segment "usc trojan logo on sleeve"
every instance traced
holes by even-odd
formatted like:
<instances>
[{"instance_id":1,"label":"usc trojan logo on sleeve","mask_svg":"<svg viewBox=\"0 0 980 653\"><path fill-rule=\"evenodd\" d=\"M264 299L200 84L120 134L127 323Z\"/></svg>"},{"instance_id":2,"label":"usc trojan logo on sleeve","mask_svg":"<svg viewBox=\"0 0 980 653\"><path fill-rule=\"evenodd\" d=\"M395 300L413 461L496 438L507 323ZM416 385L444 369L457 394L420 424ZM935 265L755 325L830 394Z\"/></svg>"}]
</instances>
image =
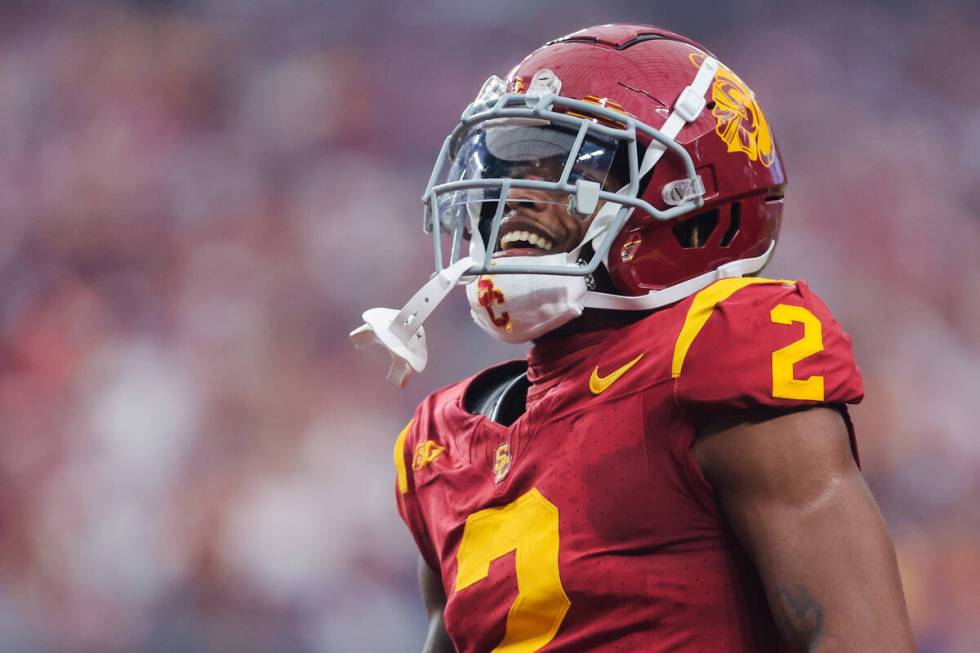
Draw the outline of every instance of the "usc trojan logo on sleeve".
<instances>
[{"instance_id":1,"label":"usc trojan logo on sleeve","mask_svg":"<svg viewBox=\"0 0 980 653\"><path fill-rule=\"evenodd\" d=\"M716 120L716 132L728 146L728 152L743 152L751 161L757 161L767 168L771 166L775 157L774 141L767 121L752 92L744 82L730 70L720 64L711 87L711 100L714 104L712 115ZM699 68L704 59L704 55L699 53L690 53L689 59L693 65Z\"/></svg>"},{"instance_id":2,"label":"usc trojan logo on sleeve","mask_svg":"<svg viewBox=\"0 0 980 653\"><path fill-rule=\"evenodd\" d=\"M505 297L502 291L495 287L491 277L484 276L479 278L477 287L478 291L477 297L479 305L485 309L491 321L495 326L509 330L512 328L511 320L508 312L504 311L498 315L495 311L494 306L505 302Z\"/></svg>"},{"instance_id":3,"label":"usc trojan logo on sleeve","mask_svg":"<svg viewBox=\"0 0 980 653\"><path fill-rule=\"evenodd\" d=\"M413 471L419 471L434 461L445 451L445 447L441 446L437 443L431 440L425 440L416 447L412 467Z\"/></svg>"}]
</instances>

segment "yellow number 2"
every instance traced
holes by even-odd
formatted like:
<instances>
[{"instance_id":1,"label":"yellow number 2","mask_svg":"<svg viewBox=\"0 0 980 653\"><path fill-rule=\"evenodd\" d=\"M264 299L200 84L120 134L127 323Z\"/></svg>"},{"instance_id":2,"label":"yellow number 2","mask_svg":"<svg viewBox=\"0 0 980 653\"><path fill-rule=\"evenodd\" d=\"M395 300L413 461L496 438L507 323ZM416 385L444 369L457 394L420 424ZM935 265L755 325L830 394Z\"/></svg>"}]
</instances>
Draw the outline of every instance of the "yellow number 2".
<instances>
[{"instance_id":1,"label":"yellow number 2","mask_svg":"<svg viewBox=\"0 0 980 653\"><path fill-rule=\"evenodd\" d=\"M456 593L488 577L490 562L516 550L515 557L518 593L509 611L503 640L493 649L492 653L532 653L547 645L555 635L570 606L570 602L562 587L558 563L559 541L559 519L557 507L549 501L535 488L503 507L480 510L467 518L461 543L457 555Z\"/></svg>"},{"instance_id":2,"label":"yellow number 2","mask_svg":"<svg viewBox=\"0 0 980 653\"><path fill-rule=\"evenodd\" d=\"M823 376L813 375L805 379L795 379L793 366L804 359L823 350L822 325L818 318L805 308L799 306L780 304L771 309L771 320L775 323L789 325L802 322L804 329L803 338L774 352L772 356L773 384L772 396L778 398L823 401L825 396Z\"/></svg>"}]
</instances>

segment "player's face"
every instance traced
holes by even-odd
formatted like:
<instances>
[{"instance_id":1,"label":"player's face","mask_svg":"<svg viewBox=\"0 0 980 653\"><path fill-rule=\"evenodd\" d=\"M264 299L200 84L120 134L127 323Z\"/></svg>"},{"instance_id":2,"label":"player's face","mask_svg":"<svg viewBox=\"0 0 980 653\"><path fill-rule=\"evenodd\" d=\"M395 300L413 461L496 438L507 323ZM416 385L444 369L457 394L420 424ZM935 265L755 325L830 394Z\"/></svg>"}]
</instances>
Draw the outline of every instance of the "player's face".
<instances>
[{"instance_id":1,"label":"player's face","mask_svg":"<svg viewBox=\"0 0 980 653\"><path fill-rule=\"evenodd\" d=\"M575 251L605 202L600 201L596 211L586 216L576 214L569 209L570 194L555 189L561 180L566 187L584 180L596 183L606 192L617 192L622 185L613 170L618 142L603 135L588 134L583 139L575 130L538 121L483 122L459 136L446 182L478 180L524 180L542 182L533 188L510 188L505 200L496 242L489 244L494 256L539 256ZM470 220L479 215L481 234L486 239L492 231L490 220L500 211L500 190L509 187L504 183L500 189L490 185L483 190L472 188L447 193L438 201L449 217L458 216L459 206L466 206Z\"/></svg>"},{"instance_id":2,"label":"player's face","mask_svg":"<svg viewBox=\"0 0 980 653\"><path fill-rule=\"evenodd\" d=\"M537 256L571 251L581 242L595 216L605 202L600 202L596 212L584 218L573 214L568 207L568 195L535 189L512 189L507 201L505 216L501 224L499 239L497 245L497 256Z\"/></svg>"}]
</instances>

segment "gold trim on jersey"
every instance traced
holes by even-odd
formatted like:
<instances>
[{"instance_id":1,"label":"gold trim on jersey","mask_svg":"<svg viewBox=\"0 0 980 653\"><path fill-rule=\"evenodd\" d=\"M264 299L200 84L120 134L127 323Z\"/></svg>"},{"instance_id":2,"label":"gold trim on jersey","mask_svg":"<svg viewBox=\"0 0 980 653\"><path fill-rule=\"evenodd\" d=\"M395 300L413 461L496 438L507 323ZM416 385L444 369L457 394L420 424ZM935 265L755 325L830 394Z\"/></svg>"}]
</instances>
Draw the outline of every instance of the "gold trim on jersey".
<instances>
[{"instance_id":1,"label":"gold trim on jersey","mask_svg":"<svg viewBox=\"0 0 980 653\"><path fill-rule=\"evenodd\" d=\"M746 277L722 279L700 291L695 295L675 344L671 371L674 378L679 377L688 352L694 340L703 328L716 306L739 290L750 285L764 283L772 284L776 283L791 284L796 282L788 280L777 280L754 277Z\"/></svg>"},{"instance_id":2,"label":"gold trim on jersey","mask_svg":"<svg viewBox=\"0 0 980 653\"><path fill-rule=\"evenodd\" d=\"M414 417L398 435L394 447L393 456L397 474L397 483L400 494L406 494L408 491L408 471L406 466L404 453L405 441L410 430L414 422Z\"/></svg>"}]
</instances>

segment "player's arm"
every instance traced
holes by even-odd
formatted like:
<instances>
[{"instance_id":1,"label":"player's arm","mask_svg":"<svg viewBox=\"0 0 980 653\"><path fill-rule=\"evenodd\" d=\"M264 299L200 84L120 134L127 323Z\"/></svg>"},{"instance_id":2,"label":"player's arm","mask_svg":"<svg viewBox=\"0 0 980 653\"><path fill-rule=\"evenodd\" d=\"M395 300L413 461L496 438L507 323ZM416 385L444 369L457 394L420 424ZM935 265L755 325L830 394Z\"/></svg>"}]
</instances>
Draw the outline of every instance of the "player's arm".
<instances>
[{"instance_id":1,"label":"player's arm","mask_svg":"<svg viewBox=\"0 0 980 653\"><path fill-rule=\"evenodd\" d=\"M395 495L398 512L407 525L421 552L418 564L418 576L421 594L428 616L428 630L422 653L455 653L455 649L445 630L443 619L446 597L440 577L425 561L425 551L432 552L431 543L426 534L425 521L414 491L414 478L412 472L412 456L415 434L413 428L417 420L413 418L399 434L394 445L393 458L396 471Z\"/></svg>"},{"instance_id":2,"label":"player's arm","mask_svg":"<svg viewBox=\"0 0 980 653\"><path fill-rule=\"evenodd\" d=\"M846 426L840 414L832 408L819 407L793 412L767 411L711 423L703 429L694 449L704 475L712 483L731 526L756 565L763 582L774 617L785 638L799 651L818 653L897 653L915 650L892 541L875 502L853 458Z\"/></svg>"},{"instance_id":3,"label":"player's arm","mask_svg":"<svg viewBox=\"0 0 980 653\"><path fill-rule=\"evenodd\" d=\"M418 565L418 572L420 588L422 596L428 616L428 631L422 653L455 653L455 649L445 629L443 618L446 601L446 596L439 575L434 572L421 556Z\"/></svg>"}]
</instances>

